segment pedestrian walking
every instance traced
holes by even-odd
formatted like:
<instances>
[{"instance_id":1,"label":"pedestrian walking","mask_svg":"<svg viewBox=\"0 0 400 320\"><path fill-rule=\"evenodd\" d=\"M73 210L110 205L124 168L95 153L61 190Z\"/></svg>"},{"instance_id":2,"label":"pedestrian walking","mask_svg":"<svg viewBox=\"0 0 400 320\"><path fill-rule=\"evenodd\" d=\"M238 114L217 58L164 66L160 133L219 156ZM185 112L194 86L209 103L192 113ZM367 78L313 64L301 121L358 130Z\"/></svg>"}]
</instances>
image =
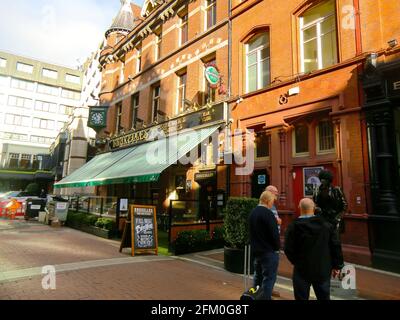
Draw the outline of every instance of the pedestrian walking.
<instances>
[{"instance_id":1,"label":"pedestrian walking","mask_svg":"<svg viewBox=\"0 0 400 320\"><path fill-rule=\"evenodd\" d=\"M339 276L340 272L344 265L341 245L336 231L333 226L320 216L315 216L315 204L311 199L305 198L300 201L299 208L302 215L291 223L286 231L284 251L290 262L294 265L293 276L293 284L295 300L309 300L310 288L312 286L318 300L330 300L330 280L332 275L334 277Z\"/></svg>"},{"instance_id":2,"label":"pedestrian walking","mask_svg":"<svg viewBox=\"0 0 400 320\"><path fill-rule=\"evenodd\" d=\"M344 224L342 218L343 213L347 210L347 202L343 193L340 187L336 187L332 185L333 180L333 176L331 172L327 170L323 170L319 173L318 177L321 183L321 185L315 189L313 199L318 209L318 214L322 216L325 220L332 224L336 230L344 232Z\"/></svg>"},{"instance_id":3,"label":"pedestrian walking","mask_svg":"<svg viewBox=\"0 0 400 320\"><path fill-rule=\"evenodd\" d=\"M268 191L264 191L261 196L259 205L251 212L249 219L251 250L254 256L254 271L255 269L253 287L256 288L257 286L262 287L265 300L271 300L273 288L276 281L279 261L280 238L276 219L271 209L273 207L275 199L275 195Z\"/></svg>"},{"instance_id":4,"label":"pedestrian walking","mask_svg":"<svg viewBox=\"0 0 400 320\"><path fill-rule=\"evenodd\" d=\"M266 188L266 191L270 191L275 196L275 200L274 204L271 209L277 221L279 234L281 233L281 229L282 221L279 215L276 205L276 203L279 199L279 191L277 187L272 185L271 185ZM276 297L280 297L280 293L278 291L274 290L272 292L272 296Z\"/></svg>"}]
</instances>

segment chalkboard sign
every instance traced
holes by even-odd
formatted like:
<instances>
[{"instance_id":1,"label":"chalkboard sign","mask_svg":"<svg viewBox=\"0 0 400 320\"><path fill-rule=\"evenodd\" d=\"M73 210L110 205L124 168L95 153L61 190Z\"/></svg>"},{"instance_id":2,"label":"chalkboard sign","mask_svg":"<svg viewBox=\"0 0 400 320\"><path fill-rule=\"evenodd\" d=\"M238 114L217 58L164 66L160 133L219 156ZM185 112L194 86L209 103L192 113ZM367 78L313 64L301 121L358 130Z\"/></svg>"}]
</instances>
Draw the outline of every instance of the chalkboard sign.
<instances>
[{"instance_id":1,"label":"chalkboard sign","mask_svg":"<svg viewBox=\"0 0 400 320\"><path fill-rule=\"evenodd\" d=\"M153 253L158 254L158 241L157 228L156 211L156 207L150 206L145 206L131 205L130 210L131 208L131 235L133 240L132 245L132 257L136 254L145 253Z\"/></svg>"}]
</instances>

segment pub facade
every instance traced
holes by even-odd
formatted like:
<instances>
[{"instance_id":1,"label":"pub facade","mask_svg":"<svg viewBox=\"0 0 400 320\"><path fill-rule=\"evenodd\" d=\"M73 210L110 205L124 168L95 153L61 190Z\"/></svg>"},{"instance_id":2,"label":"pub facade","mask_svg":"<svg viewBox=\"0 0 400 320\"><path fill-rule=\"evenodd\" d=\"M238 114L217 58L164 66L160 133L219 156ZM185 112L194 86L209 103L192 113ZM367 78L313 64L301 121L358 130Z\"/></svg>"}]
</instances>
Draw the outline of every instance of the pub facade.
<instances>
[{"instance_id":1,"label":"pub facade","mask_svg":"<svg viewBox=\"0 0 400 320\"><path fill-rule=\"evenodd\" d=\"M227 180L227 166L222 162L223 144L229 113L227 101L228 63L228 3L223 1L145 1L142 8L124 0L121 9L110 28L106 33L107 45L99 56L102 70L101 106L92 109L89 121L92 127L97 128L99 155L87 165L57 184L60 189L84 184L96 187L97 196L127 198L138 204L155 205L159 215L170 216L175 227L170 235L172 241L181 229L212 228L222 222L222 208L228 195Z\"/></svg>"}]
</instances>

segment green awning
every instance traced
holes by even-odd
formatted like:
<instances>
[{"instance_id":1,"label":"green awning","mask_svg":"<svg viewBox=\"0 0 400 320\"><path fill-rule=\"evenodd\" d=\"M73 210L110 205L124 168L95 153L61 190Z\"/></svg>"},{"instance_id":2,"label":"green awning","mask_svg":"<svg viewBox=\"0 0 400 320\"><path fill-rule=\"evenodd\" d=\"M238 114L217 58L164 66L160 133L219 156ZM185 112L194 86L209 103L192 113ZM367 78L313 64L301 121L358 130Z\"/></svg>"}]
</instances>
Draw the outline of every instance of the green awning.
<instances>
[{"instance_id":1,"label":"green awning","mask_svg":"<svg viewBox=\"0 0 400 320\"><path fill-rule=\"evenodd\" d=\"M56 184L54 188L82 187L89 186L96 186L114 184L152 182L158 181L160 174L171 165L175 164L184 156L195 148L202 142L218 130L219 125L196 130L189 130L178 135L173 135L167 138L146 143L124 150L100 155L96 157L84 166L76 171L72 174Z\"/></svg>"},{"instance_id":2,"label":"green awning","mask_svg":"<svg viewBox=\"0 0 400 320\"><path fill-rule=\"evenodd\" d=\"M133 150L128 149L117 151L118 152L107 153L101 154L95 157L90 161L80 168L54 185L55 188L65 188L80 187L89 186L91 181L99 174L120 160Z\"/></svg>"}]
</instances>

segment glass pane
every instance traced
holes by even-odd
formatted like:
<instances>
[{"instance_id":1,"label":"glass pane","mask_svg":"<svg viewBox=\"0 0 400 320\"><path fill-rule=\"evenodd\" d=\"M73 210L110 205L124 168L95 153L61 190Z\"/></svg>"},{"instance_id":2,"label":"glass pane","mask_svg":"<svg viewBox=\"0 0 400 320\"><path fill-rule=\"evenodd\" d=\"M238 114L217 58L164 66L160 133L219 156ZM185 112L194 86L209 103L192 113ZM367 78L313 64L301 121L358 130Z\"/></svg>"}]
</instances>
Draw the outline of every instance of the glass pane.
<instances>
[{"instance_id":1,"label":"glass pane","mask_svg":"<svg viewBox=\"0 0 400 320\"><path fill-rule=\"evenodd\" d=\"M270 82L270 76L269 59L266 59L268 60L264 60L261 64L262 82L262 87L266 87Z\"/></svg>"},{"instance_id":2,"label":"glass pane","mask_svg":"<svg viewBox=\"0 0 400 320\"><path fill-rule=\"evenodd\" d=\"M269 48L264 48L266 49L261 50L261 60L263 60L267 58L269 58Z\"/></svg>"},{"instance_id":3,"label":"glass pane","mask_svg":"<svg viewBox=\"0 0 400 320\"><path fill-rule=\"evenodd\" d=\"M334 149L334 139L333 126L331 122L329 121L324 121L319 123L319 148L321 151L330 150Z\"/></svg>"},{"instance_id":4,"label":"glass pane","mask_svg":"<svg viewBox=\"0 0 400 320\"><path fill-rule=\"evenodd\" d=\"M251 65L257 62L257 52L255 52L249 55L248 56L248 65Z\"/></svg>"},{"instance_id":5,"label":"glass pane","mask_svg":"<svg viewBox=\"0 0 400 320\"><path fill-rule=\"evenodd\" d=\"M335 2L334 0L330 0L322 3L321 4L314 7L309 10L302 16L304 19L304 25L306 25L313 22L318 19L329 15L333 13L335 13Z\"/></svg>"},{"instance_id":6,"label":"glass pane","mask_svg":"<svg viewBox=\"0 0 400 320\"><path fill-rule=\"evenodd\" d=\"M257 90L257 67L255 64L254 66L250 66L248 69L248 92L254 91Z\"/></svg>"},{"instance_id":7,"label":"glass pane","mask_svg":"<svg viewBox=\"0 0 400 320\"><path fill-rule=\"evenodd\" d=\"M302 126L297 126L295 130L295 139L296 153L303 153L308 152L308 127L304 125L300 125Z\"/></svg>"},{"instance_id":8,"label":"glass pane","mask_svg":"<svg viewBox=\"0 0 400 320\"><path fill-rule=\"evenodd\" d=\"M304 42L305 42L314 38L317 36L317 27L315 26L313 26L304 30L303 31Z\"/></svg>"},{"instance_id":9,"label":"glass pane","mask_svg":"<svg viewBox=\"0 0 400 320\"><path fill-rule=\"evenodd\" d=\"M249 44L249 49L248 47L249 52L250 52L255 49L261 46L266 45L267 45L267 33L263 33L259 35L250 40L248 46Z\"/></svg>"},{"instance_id":10,"label":"glass pane","mask_svg":"<svg viewBox=\"0 0 400 320\"><path fill-rule=\"evenodd\" d=\"M333 16L330 17L324 20L321 24L321 30L322 34L324 34L330 32L334 30L336 30L335 17Z\"/></svg>"},{"instance_id":11,"label":"glass pane","mask_svg":"<svg viewBox=\"0 0 400 320\"><path fill-rule=\"evenodd\" d=\"M324 35L321 39L322 45L322 62L323 68L328 67L337 63L338 61L337 53L336 32L334 31Z\"/></svg>"},{"instance_id":12,"label":"glass pane","mask_svg":"<svg viewBox=\"0 0 400 320\"><path fill-rule=\"evenodd\" d=\"M264 133L257 133L256 142L256 154L257 158L268 157L269 155L269 141L268 136Z\"/></svg>"},{"instance_id":13,"label":"glass pane","mask_svg":"<svg viewBox=\"0 0 400 320\"><path fill-rule=\"evenodd\" d=\"M304 44L304 71L306 72L319 69L318 68L318 57L317 44L317 40L314 40Z\"/></svg>"}]
</instances>

